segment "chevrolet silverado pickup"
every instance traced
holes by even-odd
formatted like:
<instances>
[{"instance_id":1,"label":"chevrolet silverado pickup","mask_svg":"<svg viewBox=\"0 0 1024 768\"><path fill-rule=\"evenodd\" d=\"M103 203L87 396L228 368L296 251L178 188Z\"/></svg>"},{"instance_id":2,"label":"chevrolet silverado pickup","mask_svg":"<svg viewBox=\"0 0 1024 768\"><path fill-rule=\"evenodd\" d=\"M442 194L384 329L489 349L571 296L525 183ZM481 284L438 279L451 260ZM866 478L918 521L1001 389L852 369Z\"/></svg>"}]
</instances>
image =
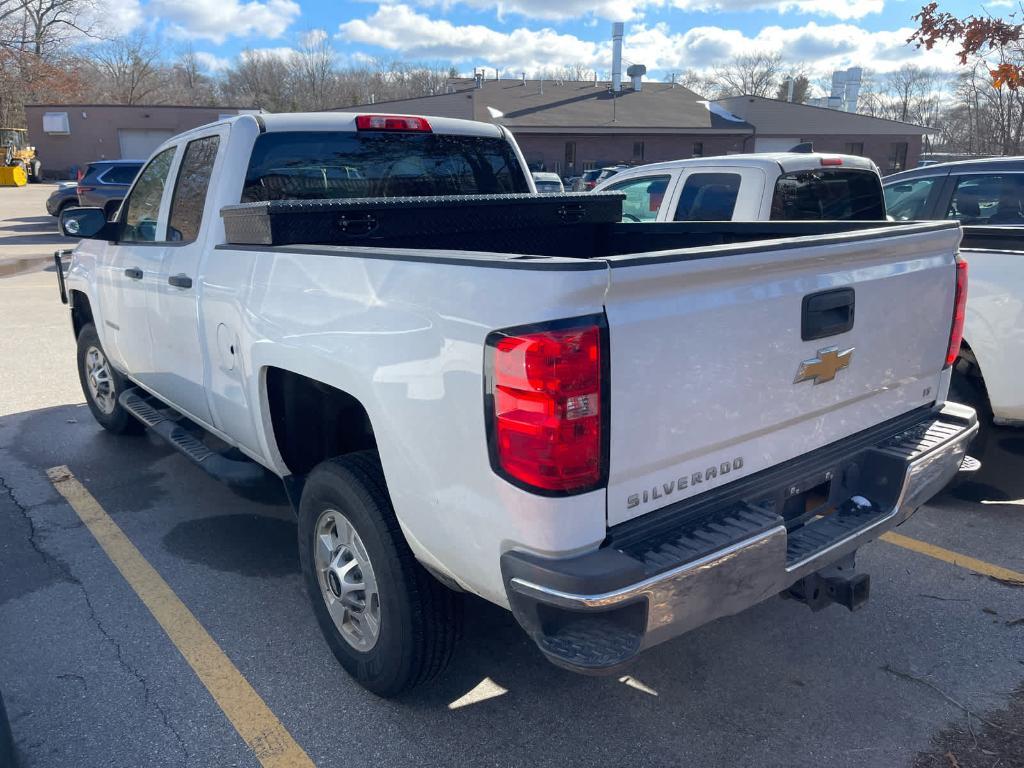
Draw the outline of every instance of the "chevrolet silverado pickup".
<instances>
[{"instance_id":1,"label":"chevrolet silverado pickup","mask_svg":"<svg viewBox=\"0 0 1024 768\"><path fill-rule=\"evenodd\" d=\"M886 214L880 175L871 159L858 156L801 152L778 152L691 158L650 164L626 169L598 183L593 191L616 191L624 194L623 220L632 222L802 220L886 220Z\"/></svg>"},{"instance_id":2,"label":"chevrolet silverado pickup","mask_svg":"<svg viewBox=\"0 0 1024 768\"><path fill-rule=\"evenodd\" d=\"M537 195L513 137L501 126L430 117L333 113L234 117L169 139L147 162L112 222L98 209L74 209L61 215L63 233L82 238L60 280L78 342L78 369L88 406L100 425L117 434L149 428L212 474L250 492L267 475L280 478L298 513L298 549L313 611L339 663L367 689L388 697L431 678L447 664L459 632L461 591L509 608L548 660L579 673L614 673L648 647L782 593L818 609L834 603L857 609L868 596L868 577L855 569L856 549L906 519L956 474L977 421L972 409L946 401L952 358L960 343L967 278L957 222L898 224L880 221L621 223L621 195Z\"/></svg>"}]
</instances>

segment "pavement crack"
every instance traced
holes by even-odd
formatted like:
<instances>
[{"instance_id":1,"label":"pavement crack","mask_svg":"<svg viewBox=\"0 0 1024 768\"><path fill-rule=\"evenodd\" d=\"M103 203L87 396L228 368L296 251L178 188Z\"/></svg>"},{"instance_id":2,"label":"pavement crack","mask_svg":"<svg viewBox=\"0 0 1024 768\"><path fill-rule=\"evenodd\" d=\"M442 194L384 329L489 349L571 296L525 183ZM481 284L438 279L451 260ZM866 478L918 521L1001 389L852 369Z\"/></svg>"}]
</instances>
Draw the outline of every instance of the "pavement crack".
<instances>
[{"instance_id":1,"label":"pavement crack","mask_svg":"<svg viewBox=\"0 0 1024 768\"><path fill-rule=\"evenodd\" d=\"M56 569L65 581L78 587L88 611L90 621L95 626L106 643L113 647L119 665L142 685L144 701L147 707L152 707L159 715L165 727L174 737L185 758L185 764L191 763L191 756L185 740L162 705L153 697L148 680L139 670L126 659L121 643L103 624L98 615L90 595L81 580L74 576L66 563L43 548L38 539L38 530L29 508L18 499L14 489L4 478L0 476L0 494L8 497L24 519L28 527L28 542L31 547L49 567ZM59 678L69 677L79 679L87 686L85 679L78 675L58 675Z\"/></svg>"}]
</instances>

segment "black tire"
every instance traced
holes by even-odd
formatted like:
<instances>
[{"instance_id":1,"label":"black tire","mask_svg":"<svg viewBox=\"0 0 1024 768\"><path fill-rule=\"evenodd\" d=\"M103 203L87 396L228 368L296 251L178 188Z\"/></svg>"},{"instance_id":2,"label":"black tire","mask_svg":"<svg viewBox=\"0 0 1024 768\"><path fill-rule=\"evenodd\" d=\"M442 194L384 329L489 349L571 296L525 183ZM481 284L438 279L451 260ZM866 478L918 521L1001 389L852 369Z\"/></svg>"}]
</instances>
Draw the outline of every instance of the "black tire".
<instances>
[{"instance_id":1,"label":"black tire","mask_svg":"<svg viewBox=\"0 0 1024 768\"><path fill-rule=\"evenodd\" d=\"M69 199L62 202L59 206L57 211L55 215L58 220L63 212L68 209L77 206L77 201Z\"/></svg>"},{"instance_id":2,"label":"black tire","mask_svg":"<svg viewBox=\"0 0 1024 768\"><path fill-rule=\"evenodd\" d=\"M41 172L42 174L41 162L37 159L30 162L29 167L30 172L29 177L29 181L32 183L38 183L42 181Z\"/></svg>"},{"instance_id":3,"label":"black tire","mask_svg":"<svg viewBox=\"0 0 1024 768\"><path fill-rule=\"evenodd\" d=\"M974 408L977 413L979 428L978 432L968 448L968 454L980 459L984 453L991 436L993 415L983 383L980 379L961 370L961 363L958 362L952 373L948 399Z\"/></svg>"},{"instance_id":4,"label":"black tire","mask_svg":"<svg viewBox=\"0 0 1024 768\"><path fill-rule=\"evenodd\" d=\"M96 421L107 430L116 434L137 434L143 432L144 426L117 402L117 397L125 390L126 380L107 362L109 377L112 387L113 407L108 410L99 404L93 394L88 382L88 375L86 371L86 359L91 349L96 349L106 358L93 323L87 323L82 328L78 336L77 366L80 382L86 402Z\"/></svg>"},{"instance_id":5,"label":"black tire","mask_svg":"<svg viewBox=\"0 0 1024 768\"><path fill-rule=\"evenodd\" d=\"M461 597L441 584L416 561L400 529L388 493L379 458L375 451L361 451L325 461L317 466L308 477L300 500L298 533L300 561L315 616L334 655L350 675L366 689L382 697L394 697L439 675L449 663L461 628L462 610ZM328 610L321 573L317 569L315 550L319 533L316 525L326 510L340 511L362 540L376 579L380 612L379 631L374 645L367 651L360 651L342 635Z\"/></svg>"}]
</instances>

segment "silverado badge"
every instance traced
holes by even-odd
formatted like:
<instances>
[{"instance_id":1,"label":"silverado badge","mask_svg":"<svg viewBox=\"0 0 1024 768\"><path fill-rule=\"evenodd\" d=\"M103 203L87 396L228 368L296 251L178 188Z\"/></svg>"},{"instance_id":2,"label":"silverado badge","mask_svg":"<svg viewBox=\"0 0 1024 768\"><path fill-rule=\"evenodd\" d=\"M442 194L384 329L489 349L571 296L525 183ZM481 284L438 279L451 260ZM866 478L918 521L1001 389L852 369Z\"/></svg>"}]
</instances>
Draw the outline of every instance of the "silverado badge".
<instances>
[{"instance_id":1,"label":"silverado badge","mask_svg":"<svg viewBox=\"0 0 1024 768\"><path fill-rule=\"evenodd\" d=\"M833 380L839 371L848 367L851 361L854 348L839 351L839 347L831 347L819 350L816 357L800 363L795 379L794 384L812 379L815 385Z\"/></svg>"}]
</instances>

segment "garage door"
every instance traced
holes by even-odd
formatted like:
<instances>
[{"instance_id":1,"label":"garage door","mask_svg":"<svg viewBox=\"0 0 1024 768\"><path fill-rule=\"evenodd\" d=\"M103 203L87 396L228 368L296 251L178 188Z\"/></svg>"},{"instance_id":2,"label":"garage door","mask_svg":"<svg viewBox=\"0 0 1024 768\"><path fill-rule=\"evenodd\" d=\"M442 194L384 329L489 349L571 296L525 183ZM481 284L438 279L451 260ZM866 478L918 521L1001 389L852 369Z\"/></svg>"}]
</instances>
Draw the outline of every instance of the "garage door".
<instances>
[{"instance_id":1,"label":"garage door","mask_svg":"<svg viewBox=\"0 0 1024 768\"><path fill-rule=\"evenodd\" d=\"M755 152L787 152L800 143L800 139L796 137L790 138L762 138L758 137L755 142Z\"/></svg>"},{"instance_id":2,"label":"garage door","mask_svg":"<svg viewBox=\"0 0 1024 768\"><path fill-rule=\"evenodd\" d=\"M120 155L122 159L147 159L159 145L175 134L174 131L133 129L119 129L118 134L120 149Z\"/></svg>"}]
</instances>

